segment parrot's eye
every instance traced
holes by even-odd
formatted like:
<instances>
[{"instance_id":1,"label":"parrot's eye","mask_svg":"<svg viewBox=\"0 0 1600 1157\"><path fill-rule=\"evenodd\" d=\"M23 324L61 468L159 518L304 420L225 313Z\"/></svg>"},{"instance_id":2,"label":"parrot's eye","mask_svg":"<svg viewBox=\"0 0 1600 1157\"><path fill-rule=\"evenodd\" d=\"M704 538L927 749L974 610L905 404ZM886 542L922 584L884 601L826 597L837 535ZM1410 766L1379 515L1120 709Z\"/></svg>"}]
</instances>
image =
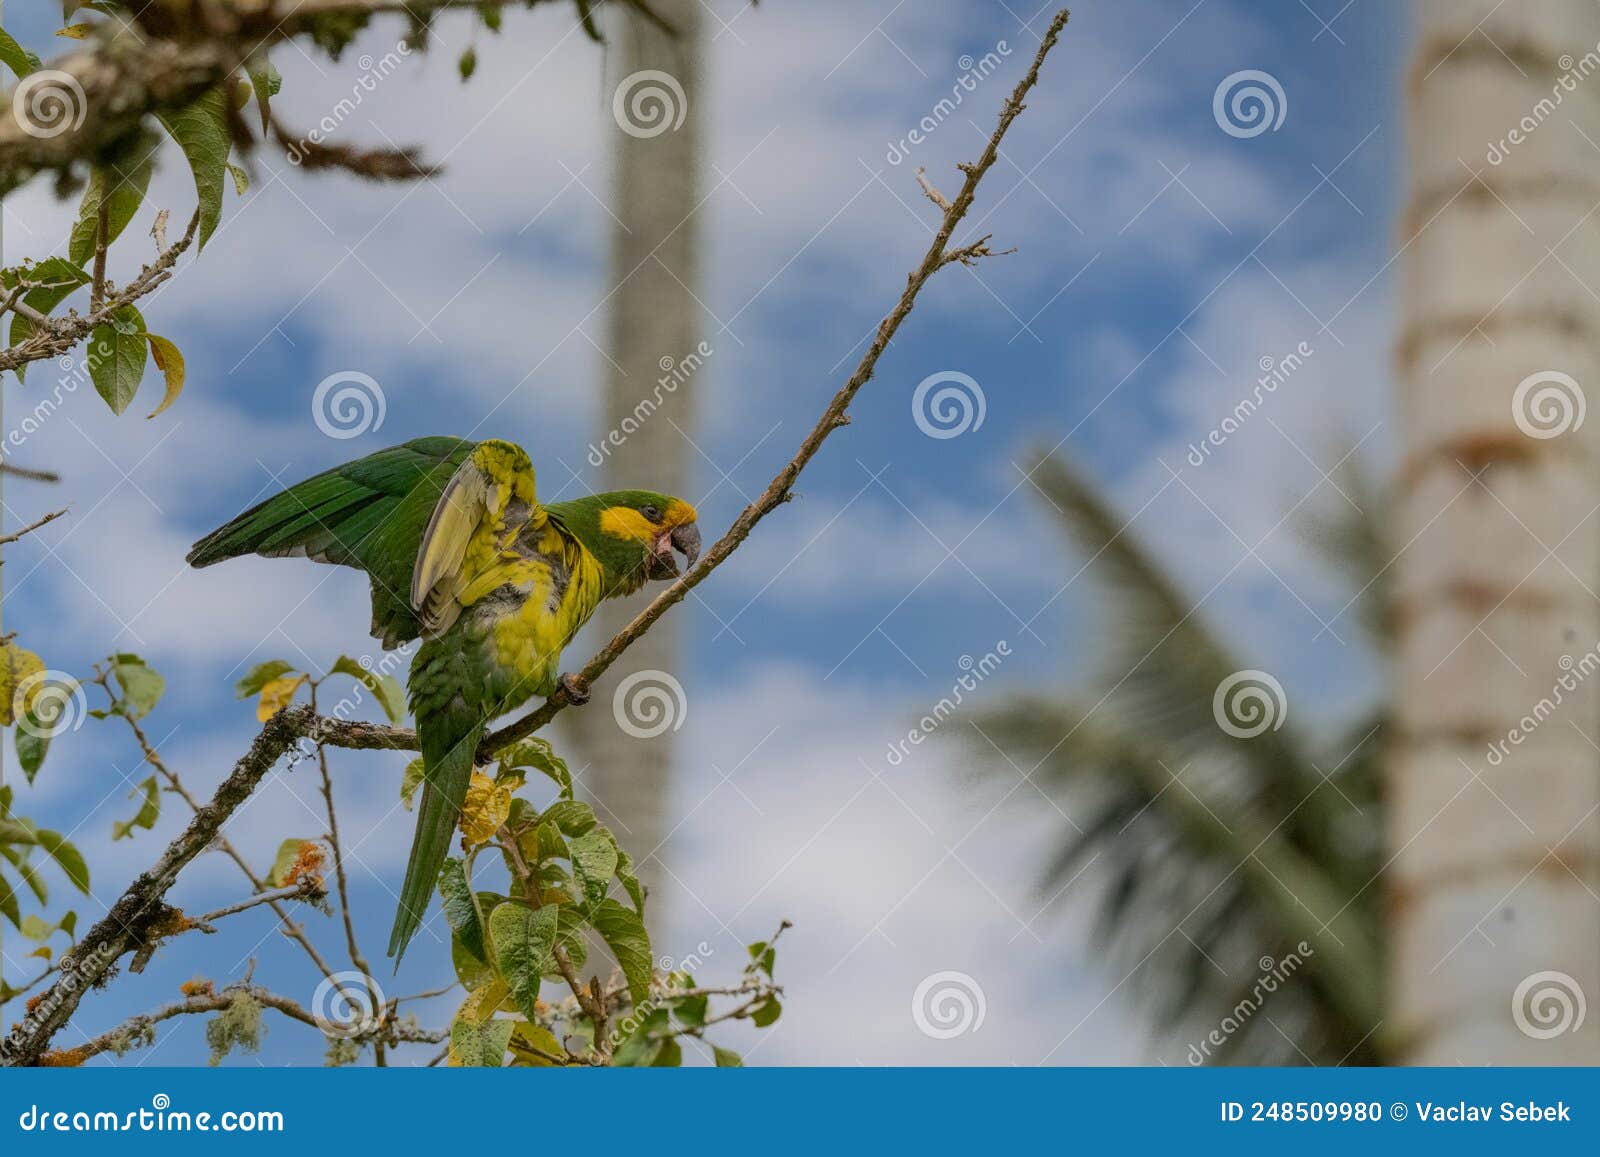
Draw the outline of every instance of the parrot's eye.
<instances>
[{"instance_id":1,"label":"parrot's eye","mask_svg":"<svg viewBox=\"0 0 1600 1157\"><path fill-rule=\"evenodd\" d=\"M653 505L647 505L641 508L640 513L647 519L652 522L660 522L662 518L662 514L659 508Z\"/></svg>"}]
</instances>

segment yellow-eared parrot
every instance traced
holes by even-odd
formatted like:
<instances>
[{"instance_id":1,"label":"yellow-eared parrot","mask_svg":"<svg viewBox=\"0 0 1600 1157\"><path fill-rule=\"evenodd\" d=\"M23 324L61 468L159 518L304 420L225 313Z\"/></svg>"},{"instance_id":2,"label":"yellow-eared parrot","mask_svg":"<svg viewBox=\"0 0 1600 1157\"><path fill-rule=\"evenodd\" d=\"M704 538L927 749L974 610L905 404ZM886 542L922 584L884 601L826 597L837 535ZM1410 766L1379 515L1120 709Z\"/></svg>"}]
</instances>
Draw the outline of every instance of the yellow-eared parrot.
<instances>
[{"instance_id":1,"label":"yellow-eared parrot","mask_svg":"<svg viewBox=\"0 0 1600 1157\"><path fill-rule=\"evenodd\" d=\"M561 652L603 599L636 592L646 581L672 579L679 573L674 550L692 567L701 545L694 507L680 499L646 490L625 490L541 505L536 496L534 471L526 451L508 441L423 437L368 455L291 486L200 539L187 557L198 568L247 554L300 557L365 570L371 579L372 633L387 650L420 637L407 684L425 770L416 831L387 952L398 959L421 923L457 824L480 740L493 719L561 686L579 703L587 696L558 666Z\"/></svg>"}]
</instances>

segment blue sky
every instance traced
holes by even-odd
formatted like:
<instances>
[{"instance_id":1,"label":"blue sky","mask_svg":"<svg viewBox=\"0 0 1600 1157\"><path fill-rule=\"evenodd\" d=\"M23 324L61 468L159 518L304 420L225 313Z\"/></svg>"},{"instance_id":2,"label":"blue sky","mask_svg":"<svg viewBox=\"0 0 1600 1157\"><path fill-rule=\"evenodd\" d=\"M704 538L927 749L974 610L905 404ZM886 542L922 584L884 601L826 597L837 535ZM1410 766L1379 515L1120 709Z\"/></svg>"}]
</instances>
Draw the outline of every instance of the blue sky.
<instances>
[{"instance_id":1,"label":"blue sky","mask_svg":"<svg viewBox=\"0 0 1600 1157\"><path fill-rule=\"evenodd\" d=\"M1348 451L1380 471L1388 459L1388 308L1401 130L1402 5L1142 0L1081 6L974 210L971 226L1017 254L941 273L799 490L681 614L689 644L675 834L659 855L676 883L654 933L665 954L712 944L711 975L784 916L797 921L783 966L789 1011L751 1063L1122 1063L1166 1058L1085 930L1088 897L1039 895L1037 871L1067 827L1070 805L1006 775L973 776L962 744L932 743L892 770L881 752L959 676L958 662L1008 641L1013 654L983 692L1081 681L1096 651L1097 603L1016 462L1052 445L1097 477L1250 661L1279 675L1304 725L1346 720L1374 694L1338 589L1279 522L1295 505L1340 501L1319 475ZM508 12L500 37L477 34L478 75L459 85L454 57L474 35L464 18L440 20L435 51L405 60L339 129L339 140L417 143L447 166L435 183L383 187L303 174L268 152L212 242L144 310L187 354L189 387L173 410L147 423L158 382L119 420L82 390L13 456L67 475L59 489L7 485L8 522L70 501L72 517L7 553L7 625L57 669L81 673L109 650L137 649L168 676L151 734L197 791L223 776L257 727L230 685L246 665L275 656L310 665L370 651L363 577L303 563L248 561L197 574L181 568L187 544L269 487L420 433L494 434L528 447L547 497L594 484L585 449L597 437L612 118L603 51L576 34L565 9ZM702 372L701 525L717 534L793 452L926 247L934 216L913 180L917 164L951 190L955 163L975 156L1049 17L1013 3L715 3L710 122L714 187L704 207L707 366ZM59 741L36 785L19 789L19 811L69 831L92 857L95 915L183 822L171 799L156 831L108 844L140 769L126 736L93 721ZM308 1000L317 976L257 911L216 937L187 939L83 1007L90 1032L165 1000L192 974L234 979L254 955L258 979ZM395 806L401 758L351 752L336 759L343 825L359 834L356 907L369 945L386 928L413 818ZM285 118L312 123L401 35L387 21L334 64L280 48ZM945 1042L918 1033L906 1012L916 982L938 968L969 972L989 994L985 1029ZM228 830L261 863L284 836L314 833L313 782L305 769L275 779ZM346 441L324 437L311 418L316 383L341 370L371 375L387 399L382 428ZM1252 68L1274 76L1287 102L1279 129L1241 138L1218 127L1212 97L1225 77ZM1184 455L1253 388L1261 358L1280 358L1303 341L1316 351L1266 409L1197 468ZM970 375L986 399L982 427L934 440L912 418L917 383L947 370ZM5 204L6 260L61 251L73 208L30 186ZM960 58L993 52L1004 62L899 165L887 156L961 76ZM189 869L174 897L192 910L242 897L232 866L212 854ZM431 988L449 969L424 936L394 983L407 992ZM315 1061L321 1042L272 1021L263 1062ZM9 6L7 28L47 56L57 49L43 6ZM199 1024L168 1029L148 1064L203 1062ZM188 215L187 174L168 158L148 203ZM8 429L50 379L6 384ZM123 275L147 253L141 217L113 254ZM5 976L32 975L8 936Z\"/></svg>"}]
</instances>

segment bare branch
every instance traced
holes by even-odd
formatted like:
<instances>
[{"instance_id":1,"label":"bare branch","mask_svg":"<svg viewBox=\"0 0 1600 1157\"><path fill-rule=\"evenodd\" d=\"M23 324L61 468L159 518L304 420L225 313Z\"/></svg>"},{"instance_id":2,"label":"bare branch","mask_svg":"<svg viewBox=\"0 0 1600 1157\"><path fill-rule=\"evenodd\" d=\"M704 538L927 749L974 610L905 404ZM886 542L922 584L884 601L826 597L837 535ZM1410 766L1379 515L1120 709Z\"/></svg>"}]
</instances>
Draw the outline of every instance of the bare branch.
<instances>
[{"instance_id":1,"label":"bare branch","mask_svg":"<svg viewBox=\"0 0 1600 1157\"><path fill-rule=\"evenodd\" d=\"M61 476L56 472L19 467L7 462L0 461L0 475L12 476L27 480L49 483L56 483L61 481Z\"/></svg>"},{"instance_id":2,"label":"bare branch","mask_svg":"<svg viewBox=\"0 0 1600 1157\"><path fill-rule=\"evenodd\" d=\"M0 535L0 545L7 545L13 543L53 521L69 513L65 508L47 514L30 524L13 533Z\"/></svg>"}]
</instances>

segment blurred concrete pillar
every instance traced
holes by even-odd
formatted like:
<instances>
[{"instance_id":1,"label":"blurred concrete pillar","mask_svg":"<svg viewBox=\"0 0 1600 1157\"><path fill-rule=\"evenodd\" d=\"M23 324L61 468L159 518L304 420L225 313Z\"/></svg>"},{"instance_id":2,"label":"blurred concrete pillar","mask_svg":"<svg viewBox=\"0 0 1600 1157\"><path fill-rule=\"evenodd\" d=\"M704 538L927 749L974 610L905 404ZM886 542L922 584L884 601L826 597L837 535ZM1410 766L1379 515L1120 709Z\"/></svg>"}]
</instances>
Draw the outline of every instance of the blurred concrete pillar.
<instances>
[{"instance_id":1,"label":"blurred concrete pillar","mask_svg":"<svg viewBox=\"0 0 1600 1157\"><path fill-rule=\"evenodd\" d=\"M1404 450L1395 523L1399 724L1387 776L1393 862L1387 874L1391 985L1386 1033L1406 1061L1422 1064L1592 1064L1600 1062L1600 1008L1577 1011L1600 997L1600 590L1600 415L1582 416L1600 396L1600 153L1600 13L1591 0L1418 0L1415 55L1408 78L1410 199L1401 228L1398 363Z\"/></svg>"}]
</instances>

